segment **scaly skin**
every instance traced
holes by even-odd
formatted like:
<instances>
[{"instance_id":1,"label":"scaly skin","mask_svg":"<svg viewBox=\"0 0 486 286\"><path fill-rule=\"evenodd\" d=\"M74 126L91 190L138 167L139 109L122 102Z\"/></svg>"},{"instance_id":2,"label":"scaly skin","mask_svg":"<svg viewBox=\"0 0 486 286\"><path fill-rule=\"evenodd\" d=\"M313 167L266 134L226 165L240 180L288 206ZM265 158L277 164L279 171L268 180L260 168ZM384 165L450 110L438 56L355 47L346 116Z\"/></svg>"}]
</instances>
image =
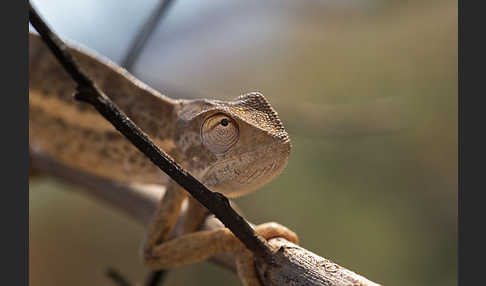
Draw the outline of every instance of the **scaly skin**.
<instances>
[{"instance_id":1,"label":"scaly skin","mask_svg":"<svg viewBox=\"0 0 486 286\"><path fill-rule=\"evenodd\" d=\"M256 273L249 273L253 268L251 260L241 244L227 229L207 232L187 233L194 232L206 213L195 200L189 204L195 223L186 223L185 235L166 242L177 220L186 193L164 174L91 107L72 100L75 84L63 69L38 36L29 33L29 131L30 151L44 154L65 165L108 179L125 183L154 184L166 184L167 191L160 204L148 229L143 249L145 263L155 270L202 260L223 251L235 251L241 254L237 260L238 272L245 285L257 285ZM175 100L162 95L137 80L124 70L110 62L73 46L70 50L84 71L95 80L98 85L157 145L213 191L218 191L230 197L237 197L257 189L280 174L287 162L291 146L288 135L274 110L263 96L256 92L243 95L232 101L208 100ZM297 238L291 231L277 224L265 224L256 228L266 238L281 235L295 242ZM200 249L192 252L188 249Z\"/></svg>"}]
</instances>

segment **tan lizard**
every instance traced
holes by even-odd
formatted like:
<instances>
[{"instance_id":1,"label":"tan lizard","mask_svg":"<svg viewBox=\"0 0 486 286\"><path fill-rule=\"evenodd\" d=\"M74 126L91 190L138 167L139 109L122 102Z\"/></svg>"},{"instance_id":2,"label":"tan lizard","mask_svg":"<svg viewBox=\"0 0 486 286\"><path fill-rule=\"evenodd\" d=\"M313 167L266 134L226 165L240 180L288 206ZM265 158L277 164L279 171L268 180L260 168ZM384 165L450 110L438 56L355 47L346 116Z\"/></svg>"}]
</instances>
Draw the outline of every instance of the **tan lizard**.
<instances>
[{"instance_id":1,"label":"tan lizard","mask_svg":"<svg viewBox=\"0 0 486 286\"><path fill-rule=\"evenodd\" d=\"M29 135L30 151L45 155L67 166L111 180L126 183L166 185L166 192L159 205L148 228L143 245L143 257L145 264L155 270L168 268L201 261L222 252L237 252L237 272L244 285L260 285L254 266L252 255L228 229L195 232L206 215L206 209L189 196L188 213L182 223L183 234L168 241L186 196L185 191L165 175L91 107L72 100L75 84L63 69L38 36L29 33ZM220 192L231 198L243 195L257 189L281 173L287 162L291 146L288 135L274 110L260 93L248 93L232 101L207 100L174 100L158 93L134 78L124 70L107 60L74 46L69 49L80 65L127 115L160 147L192 174L212 190ZM265 239L280 236L297 243L297 236L290 230L276 223L267 223L254 227Z\"/></svg>"}]
</instances>

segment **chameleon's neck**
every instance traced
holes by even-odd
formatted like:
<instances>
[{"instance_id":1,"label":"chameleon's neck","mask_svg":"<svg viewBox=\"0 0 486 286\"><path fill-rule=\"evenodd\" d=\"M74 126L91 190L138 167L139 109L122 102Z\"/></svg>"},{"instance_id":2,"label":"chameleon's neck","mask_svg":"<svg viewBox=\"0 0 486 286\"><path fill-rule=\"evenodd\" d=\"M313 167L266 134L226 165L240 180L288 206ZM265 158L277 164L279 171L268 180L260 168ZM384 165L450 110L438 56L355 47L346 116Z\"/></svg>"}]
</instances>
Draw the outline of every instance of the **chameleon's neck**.
<instances>
[{"instance_id":1,"label":"chameleon's neck","mask_svg":"<svg viewBox=\"0 0 486 286\"><path fill-rule=\"evenodd\" d=\"M173 135L174 123L179 102L160 94L135 78L123 69L117 66L106 59L80 48L74 48L71 44L69 49L81 67L98 85L122 111L154 139L164 140ZM106 122L90 107L85 104L76 103L72 96L75 90L76 85L54 57L40 37L29 32L29 102L36 108L48 109L52 116L56 115L71 123L99 130L106 129L110 124Z\"/></svg>"}]
</instances>

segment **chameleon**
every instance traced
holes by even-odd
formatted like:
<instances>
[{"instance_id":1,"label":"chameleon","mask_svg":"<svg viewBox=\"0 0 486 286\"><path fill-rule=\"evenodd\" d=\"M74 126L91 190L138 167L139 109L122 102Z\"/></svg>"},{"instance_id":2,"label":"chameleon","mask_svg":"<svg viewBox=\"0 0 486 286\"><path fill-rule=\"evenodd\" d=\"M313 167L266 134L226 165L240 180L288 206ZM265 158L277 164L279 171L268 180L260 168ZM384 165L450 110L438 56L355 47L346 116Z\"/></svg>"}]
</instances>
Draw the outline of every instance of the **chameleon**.
<instances>
[{"instance_id":1,"label":"chameleon","mask_svg":"<svg viewBox=\"0 0 486 286\"><path fill-rule=\"evenodd\" d=\"M261 285L256 271L252 254L227 228L213 230L197 231L209 212L159 169L108 122L89 105L73 100L76 85L51 53L38 35L29 32L29 152L46 156L71 168L110 180L126 184L163 185L166 190L147 228L141 249L141 255L145 265L154 270L166 269L202 261L222 252L235 252L237 273L243 285ZM155 144L211 190L233 198L245 195L258 189L279 175L286 166L291 148L290 138L276 112L260 92L249 92L229 101L210 99L172 99L154 90L111 61L73 43L68 43L68 49L82 68L126 115L147 134ZM270 222L255 226L255 231L266 239L283 237L297 245L299 239L294 232L278 223ZM182 222L182 233L174 237L170 237L180 213L184 200L189 206Z\"/></svg>"}]
</instances>

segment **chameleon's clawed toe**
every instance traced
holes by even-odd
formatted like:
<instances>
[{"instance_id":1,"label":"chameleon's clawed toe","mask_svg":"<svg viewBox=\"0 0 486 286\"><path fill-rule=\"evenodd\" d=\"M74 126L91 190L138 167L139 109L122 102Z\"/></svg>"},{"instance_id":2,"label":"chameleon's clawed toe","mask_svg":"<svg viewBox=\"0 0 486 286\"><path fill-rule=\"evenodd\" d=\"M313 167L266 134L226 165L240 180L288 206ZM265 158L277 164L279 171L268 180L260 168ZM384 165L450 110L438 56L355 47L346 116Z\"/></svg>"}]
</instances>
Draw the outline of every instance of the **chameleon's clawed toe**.
<instances>
[{"instance_id":1,"label":"chameleon's clawed toe","mask_svg":"<svg viewBox=\"0 0 486 286\"><path fill-rule=\"evenodd\" d=\"M255 231L266 239L268 240L269 239L278 237L282 237L293 243L298 244L299 242L297 234L291 230L284 226L278 223L274 222L267 222L256 226Z\"/></svg>"}]
</instances>

